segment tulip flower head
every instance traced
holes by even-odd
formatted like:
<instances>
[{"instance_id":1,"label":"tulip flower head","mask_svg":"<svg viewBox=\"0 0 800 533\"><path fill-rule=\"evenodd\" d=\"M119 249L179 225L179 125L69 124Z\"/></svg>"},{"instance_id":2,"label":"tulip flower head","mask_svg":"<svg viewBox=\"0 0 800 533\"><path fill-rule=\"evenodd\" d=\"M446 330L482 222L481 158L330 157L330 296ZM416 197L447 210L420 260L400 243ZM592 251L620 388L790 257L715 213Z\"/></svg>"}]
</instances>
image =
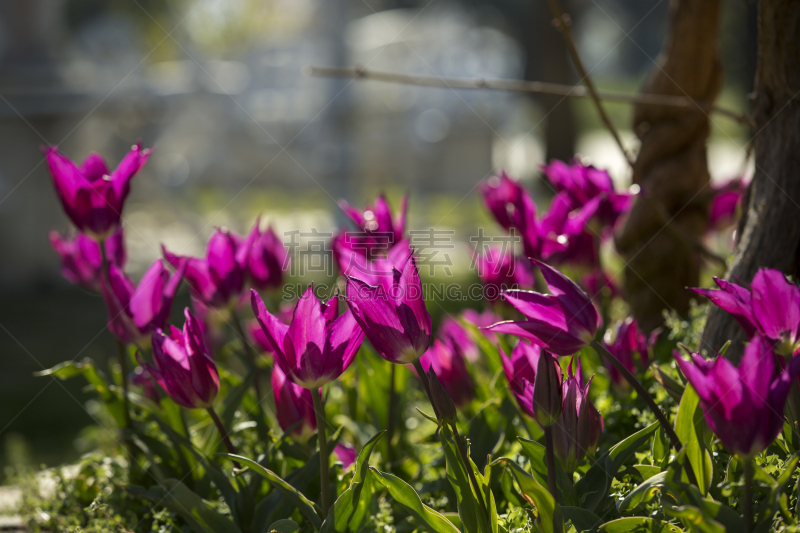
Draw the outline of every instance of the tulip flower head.
<instances>
[{"instance_id":1,"label":"tulip flower head","mask_svg":"<svg viewBox=\"0 0 800 533\"><path fill-rule=\"evenodd\" d=\"M588 345L592 341L601 321L599 314L587 294L575 283L558 270L543 263L533 260L539 267L552 294L546 295L532 291L512 290L504 292L503 297L525 316L525 320L500 322L489 327L489 331L515 335L528 340L557 355L571 355Z\"/></svg>"},{"instance_id":2,"label":"tulip flower head","mask_svg":"<svg viewBox=\"0 0 800 533\"><path fill-rule=\"evenodd\" d=\"M338 311L339 295L324 303L320 302L310 286L300 299L296 307L290 324L286 325L273 315L267 311L263 301L256 291L251 291L251 302L252 308L266 338L272 346L275 360L292 382L308 389L318 388L340 376L351 364L363 339L364 335L350 310L340 315Z\"/></svg>"},{"instance_id":3,"label":"tulip flower head","mask_svg":"<svg viewBox=\"0 0 800 533\"><path fill-rule=\"evenodd\" d=\"M150 332L165 325L170 313L173 300L182 279L182 271L180 270L172 274L163 266L162 260L158 259L148 269L137 286L115 264L109 267L109 283L101 286L109 317L109 330L123 343L145 344Z\"/></svg>"},{"instance_id":4,"label":"tulip flower head","mask_svg":"<svg viewBox=\"0 0 800 533\"><path fill-rule=\"evenodd\" d=\"M493 215L498 224L505 229L518 228L523 224L526 217L525 208L527 193L517 181L510 177L503 171L499 176L495 176L479 184L479 191L486 206Z\"/></svg>"},{"instance_id":5,"label":"tulip flower head","mask_svg":"<svg viewBox=\"0 0 800 533\"><path fill-rule=\"evenodd\" d=\"M502 353L501 359L505 375L508 381L510 390L515 397L522 412L531 418L535 417L530 398L525 393L527 383L534 384L540 355L541 348L522 339L513 350L510 358Z\"/></svg>"},{"instance_id":6,"label":"tulip flower head","mask_svg":"<svg viewBox=\"0 0 800 533\"><path fill-rule=\"evenodd\" d=\"M720 185L712 186L714 195L709 205L708 220L710 231L719 231L731 226L735 223L747 188L744 178L737 178Z\"/></svg>"},{"instance_id":7,"label":"tulip flower head","mask_svg":"<svg viewBox=\"0 0 800 533\"><path fill-rule=\"evenodd\" d=\"M433 344L423 355L420 360L423 369L427 372L432 369L456 406L462 407L474 398L474 386L466 365L465 358L458 348L446 342L436 339Z\"/></svg>"},{"instance_id":8,"label":"tulip flower head","mask_svg":"<svg viewBox=\"0 0 800 533\"><path fill-rule=\"evenodd\" d=\"M146 162L150 155L152 149L142 149L140 142L133 146L114 171L110 172L101 156L92 152L79 167L57 151L55 146L46 150L46 161L54 182L56 192L65 212L78 230L100 241L111 235L119 226L124 203L130 191L130 181Z\"/></svg>"},{"instance_id":9,"label":"tulip flower head","mask_svg":"<svg viewBox=\"0 0 800 533\"><path fill-rule=\"evenodd\" d=\"M380 256L370 260L363 254L349 249L340 249L337 255L339 263L339 269L343 275L356 278L374 286L381 285L386 292L391 289L393 281L393 271L401 269L412 252L408 239L403 239L388 250L386 256Z\"/></svg>"},{"instance_id":10,"label":"tulip flower head","mask_svg":"<svg viewBox=\"0 0 800 533\"><path fill-rule=\"evenodd\" d=\"M475 251L475 263L478 275L484 286L484 296L489 302L499 299L502 291L507 289L531 286L534 280L533 274L529 261L516 259L510 246L502 245L485 246L482 252Z\"/></svg>"},{"instance_id":11,"label":"tulip flower head","mask_svg":"<svg viewBox=\"0 0 800 533\"><path fill-rule=\"evenodd\" d=\"M71 241L63 238L56 232L50 232L49 237L51 245L61 258L61 275L74 284L79 285L89 290L100 291L103 272L102 256L99 242L79 231ZM124 267L126 260L126 253L123 239L122 228L118 229L103 241L107 259L110 265L115 265L120 268Z\"/></svg>"},{"instance_id":12,"label":"tulip flower head","mask_svg":"<svg viewBox=\"0 0 800 533\"><path fill-rule=\"evenodd\" d=\"M350 206L344 199L339 202L340 207L355 225L359 228L360 232L344 232L340 234L341 244L358 251L368 259L372 259L383 254L403 240L404 236L408 203L408 197L404 196L401 201L400 208L396 215L392 215L391 209L384 195L380 194L375 200L373 206L368 206L363 210Z\"/></svg>"},{"instance_id":13,"label":"tulip flower head","mask_svg":"<svg viewBox=\"0 0 800 533\"><path fill-rule=\"evenodd\" d=\"M387 289L380 285L375 286L354 277L347 277L347 303L355 319L372 345L380 355L389 361L398 364L412 363L424 354L429 345L432 332L432 320L425 306L421 283L413 254L409 255L400 270L394 268L391 287Z\"/></svg>"},{"instance_id":14,"label":"tulip flower head","mask_svg":"<svg viewBox=\"0 0 800 533\"><path fill-rule=\"evenodd\" d=\"M355 448L346 444L341 443L336 445L333 452L336 457L342 464L343 470L347 470L355 461L357 456L357 453Z\"/></svg>"},{"instance_id":15,"label":"tulip flower head","mask_svg":"<svg viewBox=\"0 0 800 533\"><path fill-rule=\"evenodd\" d=\"M580 359L575 355L568 368L568 375L563 385L563 402L562 411L554 426L554 452L566 471L572 473L587 454L594 450L599 442L604 426L604 420L589 398L589 390L591 383L591 379L584 384L581 372ZM577 367L573 372L573 365L577 360Z\"/></svg>"},{"instance_id":16,"label":"tulip flower head","mask_svg":"<svg viewBox=\"0 0 800 533\"><path fill-rule=\"evenodd\" d=\"M157 383L174 402L185 408L206 408L210 407L219 390L219 377L217 369L204 342L200 324L187 308L184 313L186 318L183 330L170 326L168 334L157 328L152 334L153 356L155 366L139 361L153 377Z\"/></svg>"},{"instance_id":17,"label":"tulip flower head","mask_svg":"<svg viewBox=\"0 0 800 533\"><path fill-rule=\"evenodd\" d=\"M800 352L800 287L792 283L778 270L762 268L754 276L750 291L734 283L714 278L720 290L702 289L692 289L697 293L707 297L713 303L731 314L750 337L756 332L772 341L778 354L788 357Z\"/></svg>"},{"instance_id":18,"label":"tulip flower head","mask_svg":"<svg viewBox=\"0 0 800 533\"><path fill-rule=\"evenodd\" d=\"M444 422L451 424L455 423L457 416L456 406L446 389L439 379L435 371L431 367L426 373L428 383L430 390L430 399L437 417L441 423Z\"/></svg>"},{"instance_id":19,"label":"tulip flower head","mask_svg":"<svg viewBox=\"0 0 800 533\"><path fill-rule=\"evenodd\" d=\"M698 394L707 421L710 427L727 449L743 458L748 459L764 450L775 441L784 424L784 409L791 385L800 370L800 358L794 357L784 369L779 369L769 339L756 334L747 346L738 368L722 355L713 360L707 360L697 353L690 353L691 361L684 360L677 351L674 355L681 371Z\"/></svg>"},{"instance_id":20,"label":"tulip flower head","mask_svg":"<svg viewBox=\"0 0 800 533\"><path fill-rule=\"evenodd\" d=\"M288 265L288 255L283 243L271 227L262 232L259 228L259 221L258 219L251 233L251 248L248 255L247 272L254 286L259 289L280 287L283 282L283 271Z\"/></svg>"},{"instance_id":21,"label":"tulip flower head","mask_svg":"<svg viewBox=\"0 0 800 533\"><path fill-rule=\"evenodd\" d=\"M195 297L209 307L220 309L236 305L241 298L243 292L250 252L254 240L259 236L254 231L246 239L223 228L218 228L208 242L206 257L202 259L180 256L171 253L161 246L165 259L176 268L185 268L185 277Z\"/></svg>"},{"instance_id":22,"label":"tulip flower head","mask_svg":"<svg viewBox=\"0 0 800 533\"><path fill-rule=\"evenodd\" d=\"M646 368L650 343L645 335L639 329L636 320L631 317L626 320L617 323L613 336L610 330L605 335L603 343L607 350L611 353L633 374ZM623 376L611 365L606 363L612 383L619 388L627 390L629 385Z\"/></svg>"},{"instance_id":23,"label":"tulip flower head","mask_svg":"<svg viewBox=\"0 0 800 533\"><path fill-rule=\"evenodd\" d=\"M272 370L271 382L273 391L277 419L281 428L286 431L293 426L292 435L302 442L307 441L316 430L316 421L311 390L292 383L281 369L279 365L275 365Z\"/></svg>"},{"instance_id":24,"label":"tulip flower head","mask_svg":"<svg viewBox=\"0 0 800 533\"><path fill-rule=\"evenodd\" d=\"M439 336L443 342L456 349L470 362L474 362L478 360L478 347L468 332L456 318L448 315L443 320L439 329Z\"/></svg>"}]
</instances>

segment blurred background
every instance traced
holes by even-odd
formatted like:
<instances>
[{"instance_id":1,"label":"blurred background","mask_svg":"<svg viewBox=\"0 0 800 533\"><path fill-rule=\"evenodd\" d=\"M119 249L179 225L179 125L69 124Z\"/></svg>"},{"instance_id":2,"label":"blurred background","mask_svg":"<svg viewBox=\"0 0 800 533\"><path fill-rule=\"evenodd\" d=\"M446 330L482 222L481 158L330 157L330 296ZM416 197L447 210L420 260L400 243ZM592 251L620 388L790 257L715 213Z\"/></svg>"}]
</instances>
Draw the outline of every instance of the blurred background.
<instances>
[{"instance_id":1,"label":"blurred background","mask_svg":"<svg viewBox=\"0 0 800 533\"><path fill-rule=\"evenodd\" d=\"M217 225L246 232L259 214L279 232L331 232L344 223L337 199L362 206L383 189L396 207L403 192L410 194L409 228L453 231L458 244L452 252L454 276L467 276L469 236L491 223L474 188L478 182L503 169L521 178L545 203L548 189L539 182L539 165L552 158L584 160L609 169L619 188L629 186L627 165L588 101L484 91L462 91L305 76L306 65L351 66L437 76L518 78L572 84L579 82L544 0L171 0L6 0L0 3L0 353L0 464L55 465L78 457L98 439L80 379L61 382L32 374L65 360L91 357L102 366L116 348L105 328L105 309L100 297L71 285L60 276L57 256L48 243L48 231L69 232L39 148L52 144L78 162L92 150L103 154L112 168L138 139L156 151L133 182L124 217L130 272L136 279L159 254L161 243L177 253L202 256L206 240ZM586 67L602 89L634 93L657 59L669 17L669 0L563 0ZM748 0L726 1L720 31L726 84L718 103L734 110L745 110L755 67L755 2ZM715 115L708 153L713 178L723 180L742 173L745 160L746 133L734 121ZM630 127L632 106L608 103L607 108L627 144L637 147ZM174 308L179 309L189 301L184 290Z\"/></svg>"}]
</instances>

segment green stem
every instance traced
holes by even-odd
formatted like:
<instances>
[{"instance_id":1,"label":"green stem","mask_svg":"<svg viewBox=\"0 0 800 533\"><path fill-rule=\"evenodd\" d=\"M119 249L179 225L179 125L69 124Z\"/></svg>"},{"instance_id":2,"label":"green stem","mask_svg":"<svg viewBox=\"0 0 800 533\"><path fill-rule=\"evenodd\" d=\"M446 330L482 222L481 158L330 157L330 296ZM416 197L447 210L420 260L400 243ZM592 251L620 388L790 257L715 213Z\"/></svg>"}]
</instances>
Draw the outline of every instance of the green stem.
<instances>
[{"instance_id":1,"label":"green stem","mask_svg":"<svg viewBox=\"0 0 800 533\"><path fill-rule=\"evenodd\" d=\"M431 394L430 389L429 383L424 369L421 364L419 358L412 363L415 369L422 384L426 394L438 420L439 415L435 405L434 405Z\"/></svg>"},{"instance_id":2,"label":"green stem","mask_svg":"<svg viewBox=\"0 0 800 533\"><path fill-rule=\"evenodd\" d=\"M318 440L320 461L321 505L323 516L327 516L330 505L330 489L329 466L329 454L327 446L326 429L326 422L319 389L313 388L311 390L316 418Z\"/></svg>"},{"instance_id":3,"label":"green stem","mask_svg":"<svg viewBox=\"0 0 800 533\"><path fill-rule=\"evenodd\" d=\"M800 440L800 428L798 428L798 423L800 423L800 388L798 388L797 380L793 380L790 392L789 401L787 405L791 413L790 420L795 440L795 448Z\"/></svg>"},{"instance_id":4,"label":"green stem","mask_svg":"<svg viewBox=\"0 0 800 533\"><path fill-rule=\"evenodd\" d=\"M742 502L745 527L744 529L745 533L750 533L753 529L753 493L752 489L754 473L752 458L743 458L744 470L744 485L743 498Z\"/></svg>"},{"instance_id":5,"label":"green stem","mask_svg":"<svg viewBox=\"0 0 800 533\"><path fill-rule=\"evenodd\" d=\"M238 455L237 451L229 437L229 435L223 423L214 410L210 405L206 410L216 427L229 454ZM233 464L238 470L242 466L234 459Z\"/></svg>"},{"instance_id":6,"label":"green stem","mask_svg":"<svg viewBox=\"0 0 800 533\"><path fill-rule=\"evenodd\" d=\"M387 471L392 472L394 460L393 437L394 439L395 413L397 398L395 384L395 364L391 364L389 393L387 430L387 447Z\"/></svg>"},{"instance_id":7,"label":"green stem","mask_svg":"<svg viewBox=\"0 0 800 533\"><path fill-rule=\"evenodd\" d=\"M263 398L260 386L260 373L257 359L257 355L252 348L249 343L242 326L241 318L236 310L233 310L232 314L233 318L233 324L242 344L244 352L252 365L254 374L253 379L254 388L256 395L257 403L260 405Z\"/></svg>"},{"instance_id":8,"label":"green stem","mask_svg":"<svg viewBox=\"0 0 800 533\"><path fill-rule=\"evenodd\" d=\"M558 503L556 472L553 438L553 432L552 427L543 427L544 433L545 443L546 461L547 473L548 489L556 503Z\"/></svg>"},{"instance_id":9,"label":"green stem","mask_svg":"<svg viewBox=\"0 0 800 533\"><path fill-rule=\"evenodd\" d=\"M457 446L474 491L477 500L478 500L483 519L488 526L489 524L489 516L484 499L484 493L477 481L472 468L472 464L465 449L463 442L459 434L456 424L452 423L450 425L453 431Z\"/></svg>"}]
</instances>

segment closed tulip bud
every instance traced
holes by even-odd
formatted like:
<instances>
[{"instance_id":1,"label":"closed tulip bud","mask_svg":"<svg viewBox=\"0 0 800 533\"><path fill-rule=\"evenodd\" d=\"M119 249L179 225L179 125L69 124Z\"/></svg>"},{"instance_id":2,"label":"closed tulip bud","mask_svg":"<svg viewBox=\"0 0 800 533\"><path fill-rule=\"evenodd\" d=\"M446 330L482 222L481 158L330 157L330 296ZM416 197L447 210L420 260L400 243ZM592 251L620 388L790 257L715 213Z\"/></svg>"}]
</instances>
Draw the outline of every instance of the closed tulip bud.
<instances>
[{"instance_id":1,"label":"closed tulip bud","mask_svg":"<svg viewBox=\"0 0 800 533\"><path fill-rule=\"evenodd\" d=\"M180 270L172 274L163 266L162 261L158 258L146 272L138 286L134 286L130 279L115 265L111 265L109 271L109 285L103 284L102 290L109 316L109 330L122 342L144 344L151 331L164 326L169 316L173 300L181 281L182 274Z\"/></svg>"},{"instance_id":2,"label":"closed tulip bud","mask_svg":"<svg viewBox=\"0 0 800 533\"><path fill-rule=\"evenodd\" d=\"M381 356L391 362L398 364L413 363L425 352L429 345L432 331L432 320L425 306L421 283L413 255L409 255L401 270L394 269L391 286L387 291L382 285L374 286L353 277L348 277L347 286L347 303L355 318L372 345Z\"/></svg>"},{"instance_id":3,"label":"closed tulip bud","mask_svg":"<svg viewBox=\"0 0 800 533\"><path fill-rule=\"evenodd\" d=\"M286 325L273 315L267 311L263 301L256 291L251 291L251 305L264 334L273 349L275 359L290 380L296 384L309 389L317 388L339 377L353 361L364 336L351 311L339 315L338 310L339 297L336 296L327 303L321 303L313 293L313 286L308 288L299 301L290 324Z\"/></svg>"},{"instance_id":4,"label":"closed tulip bud","mask_svg":"<svg viewBox=\"0 0 800 533\"><path fill-rule=\"evenodd\" d=\"M347 470L355 461L357 456L357 453L355 448L346 444L340 444L342 443L336 445L333 453L342 464L343 470Z\"/></svg>"},{"instance_id":5,"label":"closed tulip bud","mask_svg":"<svg viewBox=\"0 0 800 533\"><path fill-rule=\"evenodd\" d=\"M455 423L457 417L457 413L455 405L434 371L431 369L427 371L427 376L431 397L431 402L434 408L437 417L441 422L445 422L451 424Z\"/></svg>"},{"instance_id":6,"label":"closed tulip bud","mask_svg":"<svg viewBox=\"0 0 800 533\"><path fill-rule=\"evenodd\" d=\"M280 287L283 282L283 271L288 265L288 255L283 243L270 226L262 233L259 228L260 218L256 223L251 233L252 243L247 264L247 271L254 286L259 289Z\"/></svg>"},{"instance_id":7,"label":"closed tulip bud","mask_svg":"<svg viewBox=\"0 0 800 533\"><path fill-rule=\"evenodd\" d=\"M155 366L139 361L153 377L157 383L174 402L185 408L206 408L210 407L219 390L219 375L215 364L210 355L203 339L203 334L199 323L187 308L184 313L186 319L182 330L171 326L168 335L159 328L152 333L153 357Z\"/></svg>"},{"instance_id":8,"label":"closed tulip bud","mask_svg":"<svg viewBox=\"0 0 800 533\"><path fill-rule=\"evenodd\" d=\"M503 297L525 316L526 320L500 322L489 327L490 331L515 335L528 340L557 355L571 355L585 347L592 341L601 321L599 314L588 296L578 285L556 269L538 261L533 262L538 265L551 293L547 295L532 291L513 290L504 292Z\"/></svg>"},{"instance_id":9,"label":"closed tulip bud","mask_svg":"<svg viewBox=\"0 0 800 533\"><path fill-rule=\"evenodd\" d=\"M119 226L124 203L130 190L130 180L143 166L151 153L150 149L142 149L138 142L123 159L114 171L110 172L101 156L95 153L90 154L79 167L58 152L55 146L46 150L46 161L54 182L57 195L67 215L80 231L99 241L111 235Z\"/></svg>"},{"instance_id":10,"label":"closed tulip bud","mask_svg":"<svg viewBox=\"0 0 800 533\"><path fill-rule=\"evenodd\" d=\"M526 383L534 384L541 351L540 347L523 340L514 349L510 358L502 354L501 359L505 375L508 381L510 390L516 399L521 411L527 416L535 418L531 395L526 395Z\"/></svg>"},{"instance_id":11,"label":"closed tulip bud","mask_svg":"<svg viewBox=\"0 0 800 533\"><path fill-rule=\"evenodd\" d=\"M292 435L296 437L301 441L307 441L316 430L316 421L311 390L292 383L286 376L278 364L273 367L271 380L277 417L280 427L285 431L294 425L300 422L292 431Z\"/></svg>"},{"instance_id":12,"label":"closed tulip bud","mask_svg":"<svg viewBox=\"0 0 800 533\"><path fill-rule=\"evenodd\" d=\"M556 422L553 434L554 452L565 470L570 473L574 472L585 456L596 448L604 427L604 422L602 417L589 399L589 391L591 379L584 385L581 372L580 360L577 358L577 372L573 373L574 358L569 367L568 375L563 388L563 403L562 412Z\"/></svg>"},{"instance_id":13,"label":"closed tulip bud","mask_svg":"<svg viewBox=\"0 0 800 533\"><path fill-rule=\"evenodd\" d=\"M51 232L49 238L51 245L60 257L62 275L71 282L90 290L100 291L103 272L102 257L99 243L94 239L82 233L78 232L72 240L63 239L57 232ZM103 241L107 259L110 265L115 265L120 268L124 267L126 260L126 253L124 245L122 229L119 228Z\"/></svg>"},{"instance_id":14,"label":"closed tulip bud","mask_svg":"<svg viewBox=\"0 0 800 533\"><path fill-rule=\"evenodd\" d=\"M443 342L437 339L419 360L424 371L435 371L443 386L456 405L463 407L474 398L474 386L466 365L465 359L458 348L447 342Z\"/></svg>"},{"instance_id":15,"label":"closed tulip bud","mask_svg":"<svg viewBox=\"0 0 800 533\"><path fill-rule=\"evenodd\" d=\"M529 381L526 385L526 395L530 394L533 409L537 422L544 427L550 427L555 424L562 410L562 388L561 373L556 368L553 356L543 349L539 357L535 380L531 387Z\"/></svg>"}]
</instances>

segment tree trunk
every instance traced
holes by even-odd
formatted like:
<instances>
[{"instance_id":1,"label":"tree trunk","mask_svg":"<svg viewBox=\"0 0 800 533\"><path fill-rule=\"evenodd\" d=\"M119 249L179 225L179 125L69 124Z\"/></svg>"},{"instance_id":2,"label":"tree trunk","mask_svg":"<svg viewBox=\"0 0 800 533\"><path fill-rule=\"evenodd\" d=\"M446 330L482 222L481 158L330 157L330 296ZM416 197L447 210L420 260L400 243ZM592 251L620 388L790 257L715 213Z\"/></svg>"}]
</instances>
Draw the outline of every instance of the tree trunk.
<instances>
[{"instance_id":1,"label":"tree trunk","mask_svg":"<svg viewBox=\"0 0 800 533\"><path fill-rule=\"evenodd\" d=\"M706 142L709 132L708 114L699 108L676 108L663 106L637 105L634 114L634 130L641 141L641 147L635 164L633 181L641 187L642 194L637 197L629 216L617 239L617 246L626 261L625 288L632 311L642 327L649 331L663 323L662 310L668 308L687 313L692 294L684 288L699 284L701 258L695 243L699 242L707 226L707 212L709 175L706 156ZM708 104L714 101L722 85L722 71L717 41L720 0L672 0L669 31L657 62L642 86L642 92L689 97Z\"/></svg>"},{"instance_id":2,"label":"tree trunk","mask_svg":"<svg viewBox=\"0 0 800 533\"><path fill-rule=\"evenodd\" d=\"M755 80L753 117L756 129L754 139L755 161L756 171L746 199L744 218L740 221L734 259L726 277L733 281L747 285L760 267L774 268L797 277L800 237L800 115L800 3L795 0L760 0L758 11L758 54ZM709 351L716 350L729 339L734 341L731 347L733 355L741 353L745 333L730 316L720 309L712 307L703 336L703 347Z\"/></svg>"}]
</instances>

